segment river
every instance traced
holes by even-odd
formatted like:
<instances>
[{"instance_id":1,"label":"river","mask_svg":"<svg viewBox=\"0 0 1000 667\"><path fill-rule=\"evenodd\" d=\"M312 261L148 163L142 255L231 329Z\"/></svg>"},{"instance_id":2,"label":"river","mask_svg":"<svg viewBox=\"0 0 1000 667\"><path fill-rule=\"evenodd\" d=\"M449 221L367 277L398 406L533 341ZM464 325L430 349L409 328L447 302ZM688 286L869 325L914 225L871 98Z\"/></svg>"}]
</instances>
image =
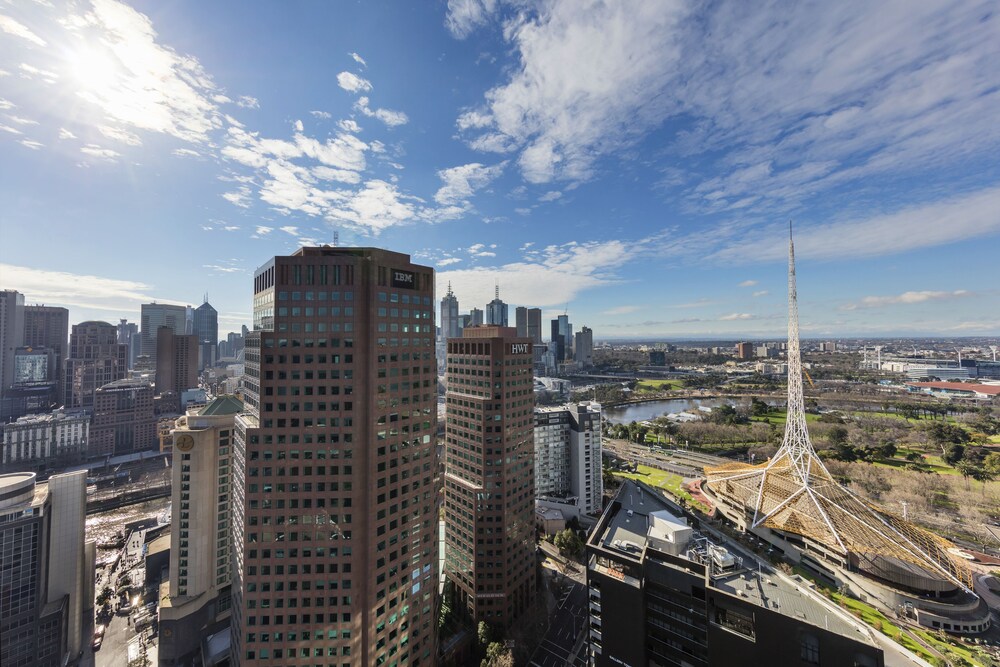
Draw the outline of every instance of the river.
<instances>
[{"instance_id":1,"label":"river","mask_svg":"<svg viewBox=\"0 0 1000 667\"><path fill-rule=\"evenodd\" d=\"M726 401L722 399L705 399L694 398L686 399L661 400L603 408L603 416L613 423L622 423L627 424L633 421L639 422L652 419L670 413L678 413L690 410L696 410L700 407L714 408L731 401Z\"/></svg>"}]
</instances>

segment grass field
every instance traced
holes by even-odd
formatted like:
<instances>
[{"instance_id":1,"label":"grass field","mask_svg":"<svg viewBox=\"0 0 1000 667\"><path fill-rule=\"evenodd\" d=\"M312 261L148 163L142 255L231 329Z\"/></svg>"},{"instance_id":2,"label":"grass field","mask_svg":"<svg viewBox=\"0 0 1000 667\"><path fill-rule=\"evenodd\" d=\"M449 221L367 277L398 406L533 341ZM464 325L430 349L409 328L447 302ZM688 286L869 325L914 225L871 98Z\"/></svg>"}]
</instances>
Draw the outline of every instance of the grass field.
<instances>
[{"instance_id":1,"label":"grass field","mask_svg":"<svg viewBox=\"0 0 1000 667\"><path fill-rule=\"evenodd\" d=\"M643 465L638 465L636 474L617 471L613 471L614 476L641 481L651 486L665 490L677 498L683 498L690 503L700 504L682 487L683 478L679 475Z\"/></svg>"},{"instance_id":2,"label":"grass field","mask_svg":"<svg viewBox=\"0 0 1000 667\"><path fill-rule=\"evenodd\" d=\"M661 391L678 390L683 388L683 381L678 379L659 380L651 379L645 379L638 382L636 386L636 391Z\"/></svg>"},{"instance_id":3,"label":"grass field","mask_svg":"<svg viewBox=\"0 0 1000 667\"><path fill-rule=\"evenodd\" d=\"M752 417L751 420L754 421L775 424L780 426L785 424L787 419L787 415L785 410L773 410L768 412L765 416L759 417ZM820 415L810 413L806 413L806 418L807 422L814 422L819 420Z\"/></svg>"}]
</instances>

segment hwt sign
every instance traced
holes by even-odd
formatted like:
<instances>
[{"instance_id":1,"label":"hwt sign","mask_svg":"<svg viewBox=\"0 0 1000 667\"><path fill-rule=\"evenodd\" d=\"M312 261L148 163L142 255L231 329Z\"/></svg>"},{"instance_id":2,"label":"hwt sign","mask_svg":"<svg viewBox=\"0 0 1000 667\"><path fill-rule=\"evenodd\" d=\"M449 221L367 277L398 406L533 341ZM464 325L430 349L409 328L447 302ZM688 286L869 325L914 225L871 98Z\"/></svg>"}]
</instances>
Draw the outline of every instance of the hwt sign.
<instances>
[{"instance_id":1,"label":"hwt sign","mask_svg":"<svg viewBox=\"0 0 1000 667\"><path fill-rule=\"evenodd\" d=\"M530 348L529 344L525 343L512 343L511 346L511 354L526 354L529 352Z\"/></svg>"}]
</instances>

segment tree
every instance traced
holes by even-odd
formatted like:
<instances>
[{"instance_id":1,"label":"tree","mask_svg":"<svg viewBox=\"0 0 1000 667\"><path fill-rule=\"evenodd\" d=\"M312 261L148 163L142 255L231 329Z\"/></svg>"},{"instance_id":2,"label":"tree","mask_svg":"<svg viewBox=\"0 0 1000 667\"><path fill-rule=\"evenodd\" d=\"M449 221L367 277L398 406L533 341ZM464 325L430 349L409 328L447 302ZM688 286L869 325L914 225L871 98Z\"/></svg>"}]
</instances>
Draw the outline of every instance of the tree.
<instances>
[{"instance_id":1,"label":"tree","mask_svg":"<svg viewBox=\"0 0 1000 667\"><path fill-rule=\"evenodd\" d=\"M974 466L971 472L971 476L977 481L983 484L983 488L982 490L984 497L986 490L986 484L993 481L997 478L998 474L994 471L987 468L984 466L980 465L978 466Z\"/></svg>"},{"instance_id":2,"label":"tree","mask_svg":"<svg viewBox=\"0 0 1000 667\"><path fill-rule=\"evenodd\" d=\"M836 447L847 443L849 434L847 428L840 426L835 426L828 431L827 435L827 439L830 444Z\"/></svg>"},{"instance_id":3,"label":"tree","mask_svg":"<svg viewBox=\"0 0 1000 667\"><path fill-rule=\"evenodd\" d=\"M770 412L770 407L767 403L755 397L751 399L750 410L752 416L757 417L764 417Z\"/></svg>"},{"instance_id":4,"label":"tree","mask_svg":"<svg viewBox=\"0 0 1000 667\"><path fill-rule=\"evenodd\" d=\"M887 459L893 458L896 454L898 450L896 445L892 442L886 441L881 444L878 448L878 452L882 458Z\"/></svg>"},{"instance_id":5,"label":"tree","mask_svg":"<svg viewBox=\"0 0 1000 667\"><path fill-rule=\"evenodd\" d=\"M959 444L968 442L969 438L968 432L964 429L958 426L944 422L934 422L926 429L930 440L944 451L946 446L950 444Z\"/></svg>"},{"instance_id":6,"label":"tree","mask_svg":"<svg viewBox=\"0 0 1000 667\"><path fill-rule=\"evenodd\" d=\"M477 637L480 647L487 647L493 639L493 630L491 626L484 621L480 621L477 627Z\"/></svg>"},{"instance_id":7,"label":"tree","mask_svg":"<svg viewBox=\"0 0 1000 667\"><path fill-rule=\"evenodd\" d=\"M486 658L481 661L481 667L513 667L514 661L511 652L504 643L496 642L491 642L486 649Z\"/></svg>"},{"instance_id":8,"label":"tree","mask_svg":"<svg viewBox=\"0 0 1000 667\"><path fill-rule=\"evenodd\" d=\"M943 454L942 458L948 465L956 466L963 459L965 452L965 447L960 444L952 444L943 448Z\"/></svg>"},{"instance_id":9,"label":"tree","mask_svg":"<svg viewBox=\"0 0 1000 667\"><path fill-rule=\"evenodd\" d=\"M992 452L983 459L983 468L997 475L1000 475L1000 452Z\"/></svg>"},{"instance_id":10,"label":"tree","mask_svg":"<svg viewBox=\"0 0 1000 667\"><path fill-rule=\"evenodd\" d=\"M568 528L557 533L554 539L554 545L559 549L561 554L574 556L579 554L583 548L583 543L575 531Z\"/></svg>"},{"instance_id":11,"label":"tree","mask_svg":"<svg viewBox=\"0 0 1000 667\"><path fill-rule=\"evenodd\" d=\"M978 466L971 462L966 460L960 460L955 465L956 470L962 475L966 482L966 489L969 490L970 486L969 477L976 477Z\"/></svg>"}]
</instances>

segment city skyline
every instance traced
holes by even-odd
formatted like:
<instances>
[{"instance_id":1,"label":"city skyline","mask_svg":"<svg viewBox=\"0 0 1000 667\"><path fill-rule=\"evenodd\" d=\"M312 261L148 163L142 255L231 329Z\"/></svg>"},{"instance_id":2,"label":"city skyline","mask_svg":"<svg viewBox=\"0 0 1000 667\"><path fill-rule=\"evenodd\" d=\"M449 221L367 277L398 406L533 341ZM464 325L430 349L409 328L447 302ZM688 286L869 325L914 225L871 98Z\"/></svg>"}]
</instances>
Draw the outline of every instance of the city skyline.
<instances>
[{"instance_id":1,"label":"city skyline","mask_svg":"<svg viewBox=\"0 0 1000 667\"><path fill-rule=\"evenodd\" d=\"M803 337L998 334L1000 293L990 260L1000 248L1000 175L995 161L1000 74L991 66L1000 17L984 3L959 2L931 7L848 5L783 8L704 7L654 2L626 8L556 2L537 7L459 0L433 5L260 7L256 12L233 11L234 5L97 1L70 6L14 5L0 10L0 164L5 170L0 286L25 293L25 302L70 307L70 322L137 320L141 302L197 306L205 290L219 313L220 336L251 322L247 278L267 259L311 243L385 247L436 268L438 301L450 280L462 313L487 306L498 279L506 304L542 308L544 321L565 312L599 338L780 338L783 325L783 229L793 218L801 265L809 265L801 307Z\"/></svg>"}]
</instances>

